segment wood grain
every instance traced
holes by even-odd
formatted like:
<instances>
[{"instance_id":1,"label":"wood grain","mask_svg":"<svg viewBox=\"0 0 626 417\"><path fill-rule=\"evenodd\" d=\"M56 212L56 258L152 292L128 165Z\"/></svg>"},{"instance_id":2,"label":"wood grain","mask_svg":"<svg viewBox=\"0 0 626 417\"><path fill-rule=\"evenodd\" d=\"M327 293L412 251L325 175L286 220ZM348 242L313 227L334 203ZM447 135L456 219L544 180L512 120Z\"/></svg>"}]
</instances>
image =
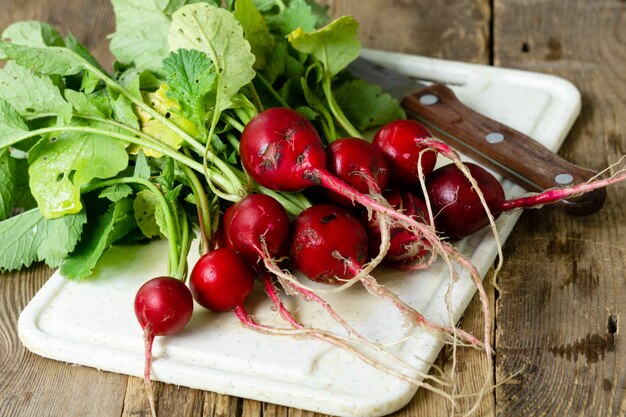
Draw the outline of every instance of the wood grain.
<instances>
[{"instance_id":1,"label":"wood grain","mask_svg":"<svg viewBox=\"0 0 626 417\"><path fill-rule=\"evenodd\" d=\"M508 260L500 281L501 291L497 303L497 366L499 379L516 372L522 373L497 390L497 411L500 416L535 416L554 415L617 416L626 414L626 354L621 326L626 314L626 238L626 188L621 185L609 188L607 203L601 212L589 218L573 219L551 209L525 213L507 242L505 254ZM626 111L626 11L626 3L621 1L551 1L495 0L494 63L498 65L551 73L569 79L580 89L583 99L583 112L560 152L567 159L577 164L600 170L615 162L626 150L626 130L623 122L618 121Z\"/></svg>"}]
</instances>

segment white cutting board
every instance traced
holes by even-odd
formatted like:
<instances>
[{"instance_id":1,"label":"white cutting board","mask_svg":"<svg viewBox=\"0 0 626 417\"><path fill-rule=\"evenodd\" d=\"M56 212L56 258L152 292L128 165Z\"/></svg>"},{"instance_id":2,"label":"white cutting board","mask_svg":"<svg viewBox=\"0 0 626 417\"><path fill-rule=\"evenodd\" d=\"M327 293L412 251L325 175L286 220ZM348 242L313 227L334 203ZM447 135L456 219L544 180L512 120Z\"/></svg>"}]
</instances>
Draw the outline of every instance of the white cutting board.
<instances>
[{"instance_id":1,"label":"white cutting board","mask_svg":"<svg viewBox=\"0 0 626 417\"><path fill-rule=\"evenodd\" d=\"M196 307L191 323L177 336L156 339L154 348L153 379L170 383L335 415L360 417L386 415L399 409L409 402L416 391L415 387L374 369L343 351L312 339L262 335L243 328L232 313L214 314ZM18 334L26 348L44 357L130 375L143 376L143 350L142 333L133 313L133 296L142 283L165 272L167 248L163 241L145 246L114 247L106 253L91 280L80 283L65 280L56 272L21 313ZM552 150L558 149L580 110L580 97L576 88L566 81L552 76L375 51L364 51L363 55L406 74L450 84L461 100L471 108L532 136ZM375 299L356 285L347 292L327 297L344 318L373 340L391 343L413 333L415 337L390 349L421 372L428 372L442 345L431 335L405 327L400 316L390 304ZM450 323L445 299L450 281L448 272L442 263L436 263L428 272L404 273L381 268L374 273L381 282L431 319L444 323ZM483 277L494 262L497 252L493 237L487 232L463 240L457 246L468 255ZM304 324L340 331L315 304L288 299L287 304ZM476 290L466 275L453 286L450 309L453 321L457 323ZM260 288L256 288L247 307L259 321L284 326ZM504 241L519 216L518 212L500 217L497 223ZM504 187L508 196L520 195L524 190L505 181ZM198 259L197 250L192 249L191 266Z\"/></svg>"}]
</instances>

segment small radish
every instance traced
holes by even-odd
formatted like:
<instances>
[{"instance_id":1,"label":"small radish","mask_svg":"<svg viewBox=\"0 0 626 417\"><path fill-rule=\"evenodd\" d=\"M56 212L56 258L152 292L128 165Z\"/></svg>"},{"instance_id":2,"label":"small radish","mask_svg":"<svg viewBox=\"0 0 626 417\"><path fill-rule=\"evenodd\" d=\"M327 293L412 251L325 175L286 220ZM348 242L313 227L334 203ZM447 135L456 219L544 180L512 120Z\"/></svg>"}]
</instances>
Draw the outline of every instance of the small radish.
<instances>
[{"instance_id":1,"label":"small radish","mask_svg":"<svg viewBox=\"0 0 626 417\"><path fill-rule=\"evenodd\" d=\"M137 292L134 301L134 310L137 318L144 332L145 356L144 381L148 395L150 406L153 416L156 416L154 400L150 379L150 372L152 356L152 347L155 336L167 336L175 334L182 330L190 319L193 311L193 300L191 292L183 282L175 278L169 277L156 277L143 284Z\"/></svg>"},{"instance_id":2,"label":"small radish","mask_svg":"<svg viewBox=\"0 0 626 417\"><path fill-rule=\"evenodd\" d=\"M420 238L401 227L391 227L390 232L390 245L383 262L393 267L401 269L413 269L424 265L424 259L431 253L431 245L425 240ZM430 224L428 209L425 202L408 191L391 190L383 194L384 197L392 207L424 224ZM381 243L381 234L380 225L376 217L371 217L364 215L364 222L367 232L370 254L377 254Z\"/></svg>"},{"instance_id":3,"label":"small radish","mask_svg":"<svg viewBox=\"0 0 626 417\"><path fill-rule=\"evenodd\" d=\"M362 139L356 138L343 138L333 142L327 147L328 159L328 171L358 191L364 194L374 193L379 194L385 190L389 181L389 170L384 155L370 143ZM338 204L349 207L354 205L350 200L332 191L328 190L327 194L332 201Z\"/></svg>"},{"instance_id":4,"label":"small radish","mask_svg":"<svg viewBox=\"0 0 626 417\"><path fill-rule=\"evenodd\" d=\"M479 197L466 175L454 164L449 164L434 171L426 180L426 188L437 222L437 229L452 239L460 239L476 232L489 224L488 214ZM568 187L550 189L541 193L515 199L507 200L501 185L495 177L486 170L478 165L471 163L465 163L470 175L474 178L492 216L496 218L505 212L520 208L536 207L556 202L600 188L626 179L626 174L622 172L611 178L589 182Z\"/></svg>"},{"instance_id":5,"label":"small radish","mask_svg":"<svg viewBox=\"0 0 626 417\"><path fill-rule=\"evenodd\" d=\"M448 336L458 333L462 338L476 346L483 348L485 345L475 337L464 331L443 326L428 320L420 313L404 302L395 294L377 282L369 273L364 264L369 259L367 255L368 247L365 228L358 219L342 207L326 204L319 204L306 209L295 219L290 243L291 257L295 267L311 280L332 284L350 280L359 280L370 293L389 300L414 323L427 329L436 331Z\"/></svg>"},{"instance_id":6,"label":"small radish","mask_svg":"<svg viewBox=\"0 0 626 417\"><path fill-rule=\"evenodd\" d=\"M306 276L313 281L333 284L341 280L347 280L355 276L346 266L346 260L357 265L362 265L369 259L368 252L367 234L356 218L340 207L328 204L319 204L304 211L295 219L290 247L290 257L296 267Z\"/></svg>"},{"instance_id":7,"label":"small radish","mask_svg":"<svg viewBox=\"0 0 626 417\"><path fill-rule=\"evenodd\" d=\"M395 188L419 188L419 174L418 165L420 161L420 153L422 153L421 162L422 172L424 177L433 171L438 155L434 152L421 152L430 147L423 142L434 137L429 129L417 121L409 120L396 120L385 125L378 130L373 138L372 145L384 154L390 170L390 184Z\"/></svg>"},{"instance_id":8,"label":"small radish","mask_svg":"<svg viewBox=\"0 0 626 417\"><path fill-rule=\"evenodd\" d=\"M287 213L283 206L273 197L262 194L254 194L244 198L227 210L224 215L224 235L228 245L248 260L256 262L260 259L282 255L284 251L286 242L290 231L290 221Z\"/></svg>"},{"instance_id":9,"label":"small radish","mask_svg":"<svg viewBox=\"0 0 626 417\"><path fill-rule=\"evenodd\" d=\"M254 273L252 269L236 252L229 248L219 248L203 255L194 266L190 275L190 286L193 297L201 306L216 312L230 311L241 306L253 288L254 278Z\"/></svg>"}]
</instances>

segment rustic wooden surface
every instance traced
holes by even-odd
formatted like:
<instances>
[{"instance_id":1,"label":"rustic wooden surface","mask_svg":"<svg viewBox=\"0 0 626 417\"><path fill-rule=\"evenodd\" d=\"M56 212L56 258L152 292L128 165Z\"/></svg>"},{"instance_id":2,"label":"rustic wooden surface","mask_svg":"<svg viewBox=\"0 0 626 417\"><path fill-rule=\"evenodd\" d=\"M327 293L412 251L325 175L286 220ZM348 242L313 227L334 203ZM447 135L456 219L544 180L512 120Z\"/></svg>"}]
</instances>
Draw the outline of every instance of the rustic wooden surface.
<instances>
[{"instance_id":1,"label":"rustic wooden surface","mask_svg":"<svg viewBox=\"0 0 626 417\"><path fill-rule=\"evenodd\" d=\"M482 401L477 416L626 416L626 362L621 325L626 309L626 190L622 185L610 189L607 206L597 215L586 218L571 218L552 208L525 212L504 248L505 266L499 277L499 293L489 286L492 307L495 311L496 380L501 385ZM572 162L598 170L615 162L626 150L626 2L622 0L372 0L328 0L333 15L352 14L360 20L363 44L369 47L555 74L571 80L582 92L584 110L559 154ZM62 416L149 416L140 379L68 365L39 357L23 349L16 334L18 314L52 273L46 267L34 267L20 273L4 273L0 279L0 417ZM107 0L1 0L0 30L15 20L42 19L74 33L106 64L112 62L105 36L113 30L112 12ZM163 384L156 384L160 416L250 417L271 416L316 416L308 412ZM479 387L485 368L484 358L474 352L463 352L459 359L459 380L462 391L473 392ZM411 403L394 415L406 417L449 415L451 410L443 399L420 391ZM478 334L482 318L476 299L464 315L462 326ZM449 370L449 352L442 352L437 365Z\"/></svg>"}]
</instances>

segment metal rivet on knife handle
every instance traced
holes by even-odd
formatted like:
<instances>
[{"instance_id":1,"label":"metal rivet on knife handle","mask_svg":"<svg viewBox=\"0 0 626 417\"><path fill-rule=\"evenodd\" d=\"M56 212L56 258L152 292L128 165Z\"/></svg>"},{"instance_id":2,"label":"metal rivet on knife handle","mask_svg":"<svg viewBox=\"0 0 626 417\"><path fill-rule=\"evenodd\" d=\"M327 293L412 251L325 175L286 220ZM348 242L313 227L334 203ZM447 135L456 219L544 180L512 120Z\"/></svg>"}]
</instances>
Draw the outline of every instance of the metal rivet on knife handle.
<instances>
[{"instance_id":1,"label":"metal rivet on knife handle","mask_svg":"<svg viewBox=\"0 0 626 417\"><path fill-rule=\"evenodd\" d=\"M434 95L430 94L425 94L420 97L419 100L421 104L428 106L435 104L438 102L438 97Z\"/></svg>"},{"instance_id":2,"label":"metal rivet on knife handle","mask_svg":"<svg viewBox=\"0 0 626 417\"><path fill-rule=\"evenodd\" d=\"M561 174L556 175L554 179L557 184L564 185L572 184L574 180L573 176L569 174L565 173L561 173Z\"/></svg>"},{"instance_id":3,"label":"metal rivet on knife handle","mask_svg":"<svg viewBox=\"0 0 626 417\"><path fill-rule=\"evenodd\" d=\"M502 133L496 132L491 132L486 135L485 138L487 142L493 144L501 142L504 140L504 136Z\"/></svg>"}]
</instances>

